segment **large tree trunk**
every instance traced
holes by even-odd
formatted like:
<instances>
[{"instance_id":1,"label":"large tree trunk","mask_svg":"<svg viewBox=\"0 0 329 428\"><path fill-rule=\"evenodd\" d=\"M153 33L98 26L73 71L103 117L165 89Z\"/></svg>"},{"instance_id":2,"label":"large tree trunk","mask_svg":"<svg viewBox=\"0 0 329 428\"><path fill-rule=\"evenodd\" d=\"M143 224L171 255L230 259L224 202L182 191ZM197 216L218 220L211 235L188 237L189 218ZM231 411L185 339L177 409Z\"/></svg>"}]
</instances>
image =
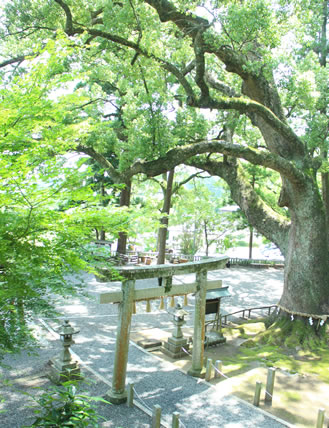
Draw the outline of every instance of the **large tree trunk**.
<instances>
[{"instance_id":1,"label":"large tree trunk","mask_svg":"<svg viewBox=\"0 0 329 428\"><path fill-rule=\"evenodd\" d=\"M327 0L323 0L322 19L322 27L320 37L320 53L319 60L321 67L326 68L327 62L327 54L328 50L327 43L328 45L327 36L328 12L328 7ZM322 190L322 196L326 217L327 234L328 246L329 244L329 172L325 172L321 174ZM327 116L328 95L325 94L326 99L323 104L321 112L324 116ZM323 149L321 154L325 161L328 161L328 150ZM324 147L325 146L326 132L323 132Z\"/></svg>"},{"instance_id":2,"label":"large tree trunk","mask_svg":"<svg viewBox=\"0 0 329 428\"><path fill-rule=\"evenodd\" d=\"M278 214L264 207L259 197L255 192L237 163L233 159L223 162L194 160L188 164L204 169L211 174L220 176L229 184L233 200L239 205L246 215L249 223L266 237L277 245L285 256L284 288L280 303L282 310L289 313L307 316L329 314L329 257L328 244L326 238L326 224L323 203L317 185L312 178L305 175L305 181L303 186L294 186L285 182L285 194L281 199L282 204L288 205L291 216L290 224Z\"/></svg>"},{"instance_id":3,"label":"large tree trunk","mask_svg":"<svg viewBox=\"0 0 329 428\"><path fill-rule=\"evenodd\" d=\"M127 206L128 208L130 204L131 190L131 181L125 183L125 187L122 189L120 197L120 207ZM121 254L126 254L127 240L128 237L127 232L120 232L117 244L117 252Z\"/></svg>"},{"instance_id":4,"label":"large tree trunk","mask_svg":"<svg viewBox=\"0 0 329 428\"><path fill-rule=\"evenodd\" d=\"M327 240L329 244L329 173L322 173L321 175L322 189L322 197L324 205L326 219L327 235ZM327 155L326 158L327 160Z\"/></svg>"},{"instance_id":5,"label":"large tree trunk","mask_svg":"<svg viewBox=\"0 0 329 428\"><path fill-rule=\"evenodd\" d=\"M307 316L329 314L329 259L328 246L326 238L326 224L323 206L317 186L310 179L306 179L305 187L299 190L292 188L288 197L290 201L291 225L289 233L289 244L285 256L284 289L280 302L280 307L289 313Z\"/></svg>"},{"instance_id":6,"label":"large tree trunk","mask_svg":"<svg viewBox=\"0 0 329 428\"><path fill-rule=\"evenodd\" d=\"M157 264L165 264L165 252L169 219L170 210L171 206L171 200L173 187L174 173L174 168L168 172L166 182L167 180L167 185L164 194L164 198L162 212L163 216L160 221L160 227L158 231L158 253Z\"/></svg>"}]
</instances>

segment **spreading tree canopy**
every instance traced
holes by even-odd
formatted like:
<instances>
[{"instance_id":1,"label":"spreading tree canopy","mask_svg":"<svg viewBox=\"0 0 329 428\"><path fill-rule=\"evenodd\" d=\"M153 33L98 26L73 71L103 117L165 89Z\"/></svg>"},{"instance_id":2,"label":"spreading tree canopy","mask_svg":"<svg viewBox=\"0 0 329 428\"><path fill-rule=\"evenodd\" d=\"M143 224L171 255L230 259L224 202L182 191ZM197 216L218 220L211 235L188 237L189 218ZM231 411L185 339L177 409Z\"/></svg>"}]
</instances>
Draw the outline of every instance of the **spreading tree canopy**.
<instances>
[{"instance_id":1,"label":"spreading tree canopy","mask_svg":"<svg viewBox=\"0 0 329 428\"><path fill-rule=\"evenodd\" d=\"M121 148L123 159L141 143L142 148L129 164L124 165L122 170L129 178L138 173L154 176L170 171L178 164L188 164L223 178L229 186L234 200L244 212L250 224L279 247L285 257L284 291L279 305L283 312L308 317L327 317L329 313L329 287L328 238L329 226L328 141L328 43L327 39L328 5L326 0L273 1L263 0L211 0L206 3L199 1L170 0L90 1L54 0L46 3L39 0L15 0L6 5L2 32L3 58L0 65L5 72L20 73L26 58L32 55L37 57L45 42L65 34L72 52L67 61L67 70L73 70L76 63L86 70L104 70L103 77L112 87L116 96L126 98L122 110L129 125L126 131L132 144ZM268 203L253 187L247 167L251 164L277 171L281 178L281 190L276 204ZM168 130L169 117L176 121L183 110L193 120L193 112L200 112L205 121L191 123L183 120L181 130L183 137L177 146ZM190 138L187 129L191 127L193 136L198 126L206 122L209 126L206 137ZM156 110L160 99L162 110Z\"/></svg>"}]
</instances>

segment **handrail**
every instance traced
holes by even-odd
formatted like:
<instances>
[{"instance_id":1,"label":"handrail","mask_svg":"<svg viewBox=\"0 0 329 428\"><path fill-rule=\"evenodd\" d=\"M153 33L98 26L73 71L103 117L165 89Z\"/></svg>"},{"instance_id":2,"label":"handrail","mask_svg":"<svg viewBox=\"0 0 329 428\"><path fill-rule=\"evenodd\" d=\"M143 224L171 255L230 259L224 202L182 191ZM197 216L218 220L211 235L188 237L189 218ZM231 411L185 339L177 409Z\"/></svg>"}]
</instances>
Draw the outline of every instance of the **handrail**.
<instances>
[{"instance_id":1,"label":"handrail","mask_svg":"<svg viewBox=\"0 0 329 428\"><path fill-rule=\"evenodd\" d=\"M284 260L266 259L257 259L237 258L232 258L231 256L230 260L230 264L233 265L246 265L261 264L274 266L277 265L284 265Z\"/></svg>"},{"instance_id":2,"label":"handrail","mask_svg":"<svg viewBox=\"0 0 329 428\"><path fill-rule=\"evenodd\" d=\"M241 313L242 313L242 317L240 318L246 318L246 319L250 318L251 314L251 312L255 310L259 310L268 309L268 317L271 313L271 309L273 308L277 308L277 305L275 304L271 305L267 305L267 306L256 307L243 309L227 314L221 316L221 320L222 324L226 324L227 326L227 317ZM248 317L245 317L245 313L248 312Z\"/></svg>"}]
</instances>

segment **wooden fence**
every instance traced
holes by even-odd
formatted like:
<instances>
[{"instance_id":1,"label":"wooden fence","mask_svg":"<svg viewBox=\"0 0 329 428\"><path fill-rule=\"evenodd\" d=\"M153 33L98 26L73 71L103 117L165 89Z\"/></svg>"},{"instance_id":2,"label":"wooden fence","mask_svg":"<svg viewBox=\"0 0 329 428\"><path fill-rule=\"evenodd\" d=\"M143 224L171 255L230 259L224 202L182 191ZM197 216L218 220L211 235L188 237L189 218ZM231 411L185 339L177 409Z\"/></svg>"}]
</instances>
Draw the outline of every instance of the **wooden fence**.
<instances>
[{"instance_id":1,"label":"wooden fence","mask_svg":"<svg viewBox=\"0 0 329 428\"><path fill-rule=\"evenodd\" d=\"M267 311L267 316L271 315L272 309L277 309L277 305L275 304L273 305L272 305L257 307L241 309L237 311L227 314L221 316L221 320L222 324L228 324L228 317L230 317L238 314L242 314L243 315L238 318L246 319L250 319L251 317L251 312L256 311ZM247 316L245 315L248 314Z\"/></svg>"}]
</instances>

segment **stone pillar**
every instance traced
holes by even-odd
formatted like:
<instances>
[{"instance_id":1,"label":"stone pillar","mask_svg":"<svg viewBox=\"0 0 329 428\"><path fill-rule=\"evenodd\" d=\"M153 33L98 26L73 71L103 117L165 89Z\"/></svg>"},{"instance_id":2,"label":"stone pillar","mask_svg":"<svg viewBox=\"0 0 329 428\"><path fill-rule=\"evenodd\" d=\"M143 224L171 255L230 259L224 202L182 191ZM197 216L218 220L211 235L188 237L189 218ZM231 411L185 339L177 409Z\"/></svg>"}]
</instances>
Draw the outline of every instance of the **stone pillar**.
<instances>
[{"instance_id":1,"label":"stone pillar","mask_svg":"<svg viewBox=\"0 0 329 428\"><path fill-rule=\"evenodd\" d=\"M122 283L123 298L119 308L119 317L116 338L116 342L115 357L113 373L112 388L107 392L106 396L109 401L114 404L121 404L127 401L127 392L125 386L128 356L130 332L131 318L133 309L133 305L135 284L135 280L127 280Z\"/></svg>"},{"instance_id":2,"label":"stone pillar","mask_svg":"<svg viewBox=\"0 0 329 428\"><path fill-rule=\"evenodd\" d=\"M207 281L207 273L206 269L196 273L196 277L197 287L195 297L194 329L193 341L192 362L192 366L187 373L195 377L204 377L205 373L203 362L204 358L204 351L205 329L205 307L206 303Z\"/></svg>"}]
</instances>

